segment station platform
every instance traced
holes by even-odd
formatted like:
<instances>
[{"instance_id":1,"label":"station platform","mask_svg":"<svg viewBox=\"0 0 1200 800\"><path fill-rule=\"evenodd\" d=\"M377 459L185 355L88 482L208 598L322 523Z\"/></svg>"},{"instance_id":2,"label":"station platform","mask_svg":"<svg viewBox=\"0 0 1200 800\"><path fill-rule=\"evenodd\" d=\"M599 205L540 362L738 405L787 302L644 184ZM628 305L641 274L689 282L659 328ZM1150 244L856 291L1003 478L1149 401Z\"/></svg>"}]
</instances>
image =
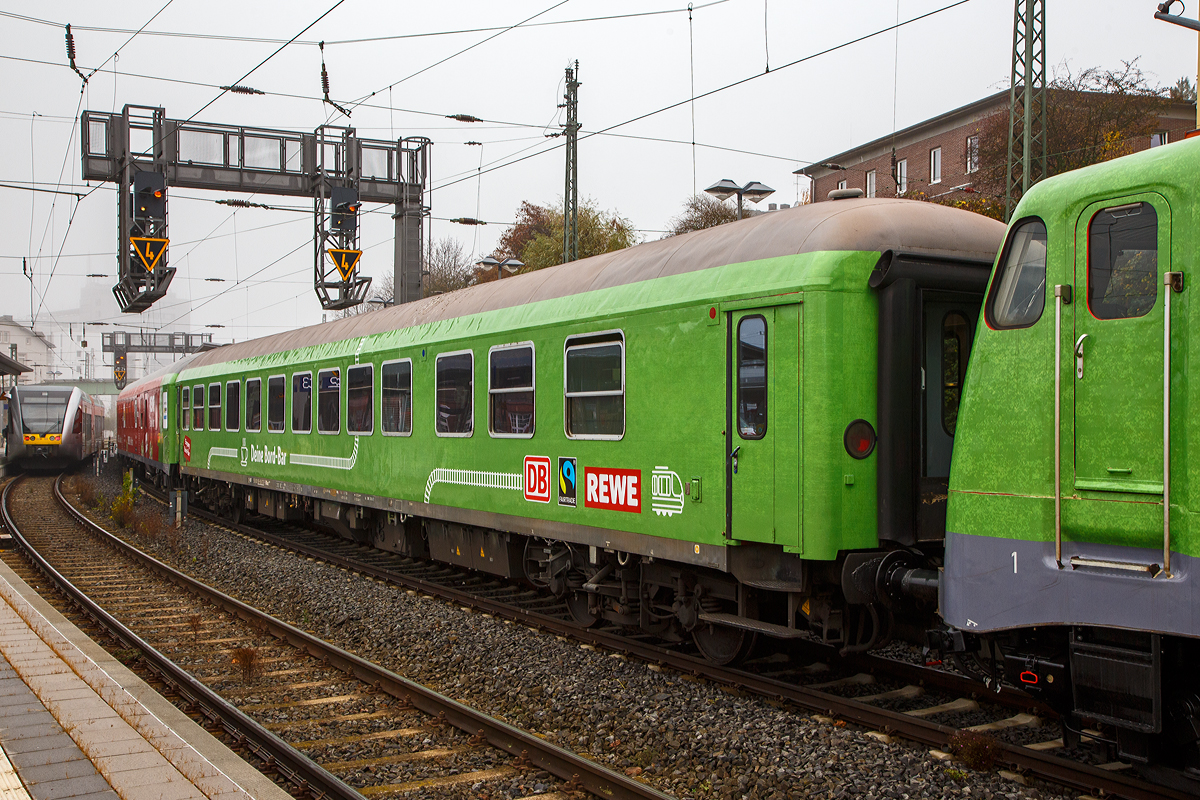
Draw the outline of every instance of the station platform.
<instances>
[{"instance_id":1,"label":"station platform","mask_svg":"<svg viewBox=\"0 0 1200 800\"><path fill-rule=\"evenodd\" d=\"M199 726L57 612L5 564L0 561L0 800L203 800L286 800L289 795Z\"/></svg>"}]
</instances>

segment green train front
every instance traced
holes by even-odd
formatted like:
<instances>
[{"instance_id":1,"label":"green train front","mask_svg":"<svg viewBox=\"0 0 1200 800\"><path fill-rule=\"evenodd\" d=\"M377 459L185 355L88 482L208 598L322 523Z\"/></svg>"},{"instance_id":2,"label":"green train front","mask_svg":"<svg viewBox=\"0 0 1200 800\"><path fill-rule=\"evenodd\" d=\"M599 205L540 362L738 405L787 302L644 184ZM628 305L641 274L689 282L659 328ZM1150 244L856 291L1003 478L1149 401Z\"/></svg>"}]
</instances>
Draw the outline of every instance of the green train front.
<instances>
[{"instance_id":1,"label":"green train front","mask_svg":"<svg viewBox=\"0 0 1200 800\"><path fill-rule=\"evenodd\" d=\"M601 617L673 637L692 635L711 659L737 658L757 633L795 637L808 628L849 647L865 648L886 639L900 594L934 595L934 558L940 556L954 418L977 309L1004 226L979 216L927 203L850 198L775 213L389 309L198 354L177 377L177 405L183 413L181 469L200 501L235 515L246 507L281 518L310 518L380 546L530 580L568 598L574 616L585 625Z\"/></svg>"},{"instance_id":2,"label":"green train front","mask_svg":"<svg viewBox=\"0 0 1200 800\"><path fill-rule=\"evenodd\" d=\"M955 631L943 646L975 653L975 670L1037 692L1067 715L1068 738L1083 720L1105 724L1126 759L1164 759L1179 766L1199 767L1200 700L1194 675L1200 634L1195 506L1199 460L1189 457L1198 428L1189 378L1197 310L1191 303L1197 245L1196 180L1200 170L1200 140L1188 140L1053 178L1035 186L1017 208L991 284L966 386L953 469L941 611Z\"/></svg>"}]
</instances>

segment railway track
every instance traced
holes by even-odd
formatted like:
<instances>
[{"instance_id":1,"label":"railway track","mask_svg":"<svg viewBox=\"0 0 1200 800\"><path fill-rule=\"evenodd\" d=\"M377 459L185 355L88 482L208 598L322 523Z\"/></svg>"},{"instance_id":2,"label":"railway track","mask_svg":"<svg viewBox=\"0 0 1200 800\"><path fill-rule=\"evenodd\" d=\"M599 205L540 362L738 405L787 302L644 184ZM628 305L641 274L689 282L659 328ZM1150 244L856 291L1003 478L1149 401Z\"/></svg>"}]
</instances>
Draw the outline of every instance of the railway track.
<instances>
[{"instance_id":1,"label":"railway track","mask_svg":"<svg viewBox=\"0 0 1200 800\"><path fill-rule=\"evenodd\" d=\"M299 797L347 800L434 791L444 796L481 795L511 796L513 786L548 800L585 792L601 797L662 800L666 795L379 667L198 582L135 549L103 530L67 503L55 478L17 479L6 486L1 500L4 524L19 546L23 558L4 558L36 586L51 586L76 608L68 615L98 637L114 641L122 659L146 669L182 708Z\"/></svg>"},{"instance_id":2,"label":"railway track","mask_svg":"<svg viewBox=\"0 0 1200 800\"><path fill-rule=\"evenodd\" d=\"M997 737L998 763L1015 778L1037 778L1091 794L1133 798L1184 798L1196 795L1167 786L1151 786L1120 763L1085 762L1056 755L1066 749L1061 738L1047 732L1045 713L1028 695L1007 689L997 693L958 673L872 656L847 658L829 674L814 673L810 665L831 660L834 650L814 643L802 646L802 659L766 659L753 666L756 671L716 667L691 653L624 636L613 630L578 628L561 603L505 582L442 565L416 561L303 528L256 517L252 524L235 524L204 511L193 509L192 514L236 533L384 582L580 641L586 644L766 697L836 724L850 723L864 728L883 742L898 736L944 752L962 729ZM1100 732L1085 730L1085 744L1090 734L1100 739Z\"/></svg>"}]
</instances>

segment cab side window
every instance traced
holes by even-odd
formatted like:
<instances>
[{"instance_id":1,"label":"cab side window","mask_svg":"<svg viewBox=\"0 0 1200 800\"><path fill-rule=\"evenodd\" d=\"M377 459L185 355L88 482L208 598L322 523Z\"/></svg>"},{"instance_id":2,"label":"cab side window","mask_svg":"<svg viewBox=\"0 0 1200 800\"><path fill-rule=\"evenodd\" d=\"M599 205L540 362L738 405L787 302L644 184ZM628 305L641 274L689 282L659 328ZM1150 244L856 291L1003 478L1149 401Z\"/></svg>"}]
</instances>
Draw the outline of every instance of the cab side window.
<instances>
[{"instance_id":1,"label":"cab side window","mask_svg":"<svg viewBox=\"0 0 1200 800\"><path fill-rule=\"evenodd\" d=\"M1047 232L1043 220L1031 216L1017 223L1009 233L986 307L987 320L992 329L1013 329L1030 327L1039 320L1045 305L1047 248Z\"/></svg>"},{"instance_id":2,"label":"cab side window","mask_svg":"<svg viewBox=\"0 0 1200 800\"><path fill-rule=\"evenodd\" d=\"M1088 306L1096 319L1122 319L1144 316L1154 307L1158 292L1157 247L1158 227L1156 210L1149 203L1140 202L1101 210L1090 220L1088 235Z\"/></svg>"}]
</instances>

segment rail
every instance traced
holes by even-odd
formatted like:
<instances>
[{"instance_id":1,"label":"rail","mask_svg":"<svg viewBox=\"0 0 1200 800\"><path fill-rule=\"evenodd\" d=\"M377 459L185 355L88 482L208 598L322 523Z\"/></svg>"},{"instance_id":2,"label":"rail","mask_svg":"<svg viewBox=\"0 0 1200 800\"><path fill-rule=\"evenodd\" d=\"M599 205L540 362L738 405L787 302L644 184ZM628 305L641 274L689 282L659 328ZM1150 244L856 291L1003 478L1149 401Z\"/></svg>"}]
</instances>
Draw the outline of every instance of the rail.
<instances>
[{"instance_id":1,"label":"rail","mask_svg":"<svg viewBox=\"0 0 1200 800\"><path fill-rule=\"evenodd\" d=\"M61 493L60 480L55 483L56 498L76 521L121 553L138 560L155 573L316 658L471 735L478 735L491 744L596 796L621 800L670 800L670 796L458 702L326 642L197 581L142 552L97 525L68 503ZM0 498L4 522L49 578L127 646L149 650L151 667L179 685L181 695L209 708L209 699L222 724L237 737L240 733L254 743L253 749L282 772L292 771L302 780L307 780L308 791L335 800L362 800L362 795L286 744L149 646L96 605L36 555L18 535L8 511L9 492L13 482Z\"/></svg>"}]
</instances>

